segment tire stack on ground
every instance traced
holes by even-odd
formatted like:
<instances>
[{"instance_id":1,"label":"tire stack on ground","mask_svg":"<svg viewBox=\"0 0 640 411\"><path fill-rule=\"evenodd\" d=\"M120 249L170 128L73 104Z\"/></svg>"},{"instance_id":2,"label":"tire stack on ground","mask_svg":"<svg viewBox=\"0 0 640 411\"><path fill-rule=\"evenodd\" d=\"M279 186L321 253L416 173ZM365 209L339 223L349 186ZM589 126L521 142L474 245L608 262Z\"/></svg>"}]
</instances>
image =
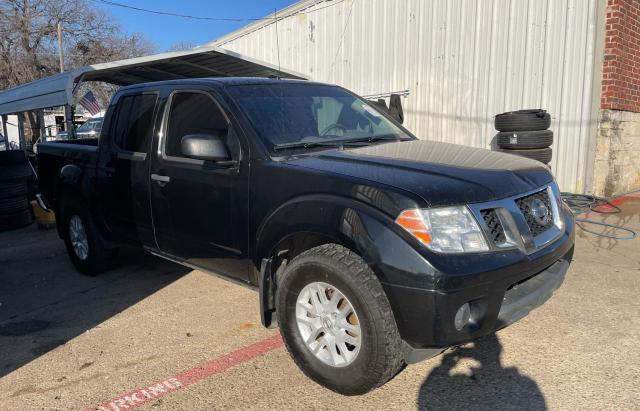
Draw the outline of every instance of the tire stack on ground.
<instances>
[{"instance_id":1,"label":"tire stack on ground","mask_svg":"<svg viewBox=\"0 0 640 411\"><path fill-rule=\"evenodd\" d=\"M507 153L514 154L537 160L545 164L549 164L552 157L552 150L550 147L553 142L553 132L548 129L550 125L550 116L545 110L537 109L529 109L503 113L495 116L495 127L499 132L496 136L498 150Z\"/></svg>"},{"instance_id":2,"label":"tire stack on ground","mask_svg":"<svg viewBox=\"0 0 640 411\"><path fill-rule=\"evenodd\" d=\"M28 199L28 181L32 176L32 172L25 155L23 151L17 150L11 150L9 151L0 151L0 232L20 228L28 225L33 222L33 218L31 208Z\"/></svg>"}]
</instances>

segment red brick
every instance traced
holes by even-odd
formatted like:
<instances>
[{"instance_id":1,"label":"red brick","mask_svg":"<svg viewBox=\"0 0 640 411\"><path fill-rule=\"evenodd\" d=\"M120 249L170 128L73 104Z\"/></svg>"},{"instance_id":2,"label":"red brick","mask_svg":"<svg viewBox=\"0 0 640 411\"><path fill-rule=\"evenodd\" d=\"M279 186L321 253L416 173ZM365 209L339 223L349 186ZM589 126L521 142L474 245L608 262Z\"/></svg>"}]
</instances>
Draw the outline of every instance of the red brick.
<instances>
[{"instance_id":1,"label":"red brick","mask_svg":"<svg viewBox=\"0 0 640 411\"><path fill-rule=\"evenodd\" d=\"M640 112L640 0L608 0L607 5L605 29L604 58L602 72L601 107L604 108Z\"/></svg>"}]
</instances>

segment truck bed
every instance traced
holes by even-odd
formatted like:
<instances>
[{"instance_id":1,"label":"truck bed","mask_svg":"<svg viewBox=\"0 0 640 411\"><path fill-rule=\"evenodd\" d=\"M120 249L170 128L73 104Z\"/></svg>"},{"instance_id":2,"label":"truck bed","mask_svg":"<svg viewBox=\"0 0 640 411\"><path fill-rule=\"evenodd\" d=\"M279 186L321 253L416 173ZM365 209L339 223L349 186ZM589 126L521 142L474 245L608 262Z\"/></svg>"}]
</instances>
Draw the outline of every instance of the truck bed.
<instances>
[{"instance_id":1,"label":"truck bed","mask_svg":"<svg viewBox=\"0 0 640 411\"><path fill-rule=\"evenodd\" d=\"M58 141L42 143L38 145L38 172L42 193L47 200L51 202L56 202L57 189L61 171L65 165L72 164L80 168L89 175L93 175L96 166L98 145L98 139L79 139L68 141Z\"/></svg>"}]
</instances>

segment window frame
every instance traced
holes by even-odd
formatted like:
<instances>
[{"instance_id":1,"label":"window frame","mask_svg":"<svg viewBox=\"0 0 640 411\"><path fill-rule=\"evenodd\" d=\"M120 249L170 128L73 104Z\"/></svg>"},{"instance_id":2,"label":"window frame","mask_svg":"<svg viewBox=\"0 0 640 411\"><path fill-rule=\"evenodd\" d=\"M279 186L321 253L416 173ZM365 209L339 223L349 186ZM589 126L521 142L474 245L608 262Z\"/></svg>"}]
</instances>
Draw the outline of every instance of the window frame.
<instances>
[{"instance_id":1,"label":"window frame","mask_svg":"<svg viewBox=\"0 0 640 411\"><path fill-rule=\"evenodd\" d=\"M167 135L169 123L169 118L173 102L174 96L178 94L183 94L187 93L192 94L201 94L207 96L216 106L220 111L226 121L228 130L227 135L231 135L232 123L226 112L213 95L208 91L197 89L180 89L171 91L167 99L164 109L160 133L159 138L157 154L164 161L175 162L194 165L204 165L206 161L184 157L167 155L165 150L167 139Z\"/></svg>"},{"instance_id":2,"label":"window frame","mask_svg":"<svg viewBox=\"0 0 640 411\"><path fill-rule=\"evenodd\" d=\"M111 119L109 127L111 138L109 139L118 152L118 157L131 160L143 161L147 158L148 153L152 151L152 145L154 133L156 126L156 120L158 111L160 94L158 91L131 91L120 95L115 103L114 112L114 118ZM144 95L152 95L156 97L154 104L151 122L150 121L151 132L149 149L145 152L135 151L126 149L121 146L115 133L120 115L120 110L123 99L129 97L142 96ZM104 117L102 127L106 119Z\"/></svg>"}]
</instances>

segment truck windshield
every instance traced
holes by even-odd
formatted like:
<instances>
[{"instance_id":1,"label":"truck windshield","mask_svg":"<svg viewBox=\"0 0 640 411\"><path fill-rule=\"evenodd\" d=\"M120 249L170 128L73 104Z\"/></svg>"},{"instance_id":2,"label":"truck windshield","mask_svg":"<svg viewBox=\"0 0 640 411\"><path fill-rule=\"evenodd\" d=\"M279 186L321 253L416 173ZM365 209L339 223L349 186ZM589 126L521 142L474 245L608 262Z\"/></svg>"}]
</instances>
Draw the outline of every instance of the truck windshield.
<instances>
[{"instance_id":1,"label":"truck windshield","mask_svg":"<svg viewBox=\"0 0 640 411\"><path fill-rule=\"evenodd\" d=\"M270 150L295 149L317 147L330 147L342 144L360 142L364 143L391 140L410 139L409 135L385 117L373 106L338 87L326 85L284 83L280 84L245 85L228 87L229 91L251 122L254 129Z\"/></svg>"}]
</instances>

